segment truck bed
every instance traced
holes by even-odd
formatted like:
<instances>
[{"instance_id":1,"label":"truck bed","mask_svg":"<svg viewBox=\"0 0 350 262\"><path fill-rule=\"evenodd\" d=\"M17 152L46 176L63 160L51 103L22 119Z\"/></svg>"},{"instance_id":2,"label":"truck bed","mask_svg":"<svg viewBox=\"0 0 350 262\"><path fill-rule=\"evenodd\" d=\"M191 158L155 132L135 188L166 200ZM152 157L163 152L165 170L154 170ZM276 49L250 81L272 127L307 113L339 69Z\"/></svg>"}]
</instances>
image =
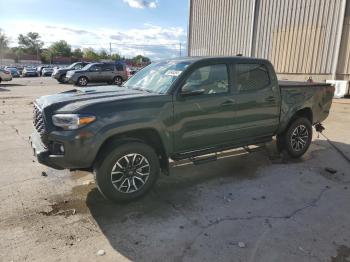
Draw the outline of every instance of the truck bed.
<instances>
[{"instance_id":1,"label":"truck bed","mask_svg":"<svg viewBox=\"0 0 350 262\"><path fill-rule=\"evenodd\" d=\"M312 124L321 123L328 116L331 105L334 92L334 88L331 84L325 83L314 83L291 81L279 81L279 85L281 94L281 102L280 123L279 130L284 130L288 122L295 113L301 109L306 109L311 111L312 117Z\"/></svg>"},{"instance_id":2,"label":"truck bed","mask_svg":"<svg viewBox=\"0 0 350 262\"><path fill-rule=\"evenodd\" d=\"M299 87L314 87L327 86L331 86L331 84L327 83L320 83L314 82L310 83L305 81L293 81L279 80L278 82L280 87L282 88Z\"/></svg>"}]
</instances>

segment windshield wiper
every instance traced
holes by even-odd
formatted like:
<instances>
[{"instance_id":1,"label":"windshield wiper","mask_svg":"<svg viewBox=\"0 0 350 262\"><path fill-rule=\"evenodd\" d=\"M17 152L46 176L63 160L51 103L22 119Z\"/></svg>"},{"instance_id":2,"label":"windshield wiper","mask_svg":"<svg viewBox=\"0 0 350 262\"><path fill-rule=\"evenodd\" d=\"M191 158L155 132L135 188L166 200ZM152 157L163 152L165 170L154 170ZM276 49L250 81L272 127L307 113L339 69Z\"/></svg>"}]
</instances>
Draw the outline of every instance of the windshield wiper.
<instances>
[{"instance_id":1,"label":"windshield wiper","mask_svg":"<svg viewBox=\"0 0 350 262\"><path fill-rule=\"evenodd\" d=\"M145 91L149 93L153 93L155 92L150 89L143 88L139 87L127 87L134 90L143 91Z\"/></svg>"}]
</instances>

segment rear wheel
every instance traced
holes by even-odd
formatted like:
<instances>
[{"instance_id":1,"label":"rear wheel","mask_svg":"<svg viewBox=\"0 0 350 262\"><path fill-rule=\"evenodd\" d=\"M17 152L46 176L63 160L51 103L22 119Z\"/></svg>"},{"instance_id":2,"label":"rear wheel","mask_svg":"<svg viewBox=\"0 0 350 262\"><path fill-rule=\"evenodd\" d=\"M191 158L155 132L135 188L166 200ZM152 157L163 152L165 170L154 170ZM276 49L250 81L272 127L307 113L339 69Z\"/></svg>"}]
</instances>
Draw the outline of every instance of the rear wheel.
<instances>
[{"instance_id":1,"label":"rear wheel","mask_svg":"<svg viewBox=\"0 0 350 262\"><path fill-rule=\"evenodd\" d=\"M312 140L312 126L309 120L305 118L298 118L292 122L284 133L277 136L277 150L281 151L285 150L288 154L290 156L294 158L298 158L302 156L306 152L310 145Z\"/></svg>"},{"instance_id":2,"label":"rear wheel","mask_svg":"<svg viewBox=\"0 0 350 262\"><path fill-rule=\"evenodd\" d=\"M114 76L113 83L116 85L121 86L123 82L122 78L120 76L116 76L115 78Z\"/></svg>"},{"instance_id":3,"label":"rear wheel","mask_svg":"<svg viewBox=\"0 0 350 262\"><path fill-rule=\"evenodd\" d=\"M117 202L130 201L139 198L149 191L156 181L160 171L159 159L152 147L140 142L131 142L123 144L117 145L113 148L107 149L100 154L94 169L95 178L98 189L106 198Z\"/></svg>"},{"instance_id":4,"label":"rear wheel","mask_svg":"<svg viewBox=\"0 0 350 262\"><path fill-rule=\"evenodd\" d=\"M86 77L82 76L78 78L77 83L78 86L86 86L88 83L88 79Z\"/></svg>"}]
</instances>

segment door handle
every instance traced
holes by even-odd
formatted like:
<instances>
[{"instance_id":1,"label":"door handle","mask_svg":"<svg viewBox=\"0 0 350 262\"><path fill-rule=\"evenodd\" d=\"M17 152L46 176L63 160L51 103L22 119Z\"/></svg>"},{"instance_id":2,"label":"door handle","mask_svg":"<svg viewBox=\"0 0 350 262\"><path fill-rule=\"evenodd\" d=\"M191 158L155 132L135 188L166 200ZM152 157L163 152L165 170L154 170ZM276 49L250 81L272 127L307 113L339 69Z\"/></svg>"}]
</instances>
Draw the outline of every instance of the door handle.
<instances>
[{"instance_id":1,"label":"door handle","mask_svg":"<svg viewBox=\"0 0 350 262\"><path fill-rule=\"evenodd\" d=\"M274 96L270 96L264 99L266 100L264 101L269 102L275 102L275 97Z\"/></svg>"},{"instance_id":2,"label":"door handle","mask_svg":"<svg viewBox=\"0 0 350 262\"><path fill-rule=\"evenodd\" d=\"M235 100L233 99L229 99L227 100L220 105L222 106L231 106L235 104Z\"/></svg>"}]
</instances>

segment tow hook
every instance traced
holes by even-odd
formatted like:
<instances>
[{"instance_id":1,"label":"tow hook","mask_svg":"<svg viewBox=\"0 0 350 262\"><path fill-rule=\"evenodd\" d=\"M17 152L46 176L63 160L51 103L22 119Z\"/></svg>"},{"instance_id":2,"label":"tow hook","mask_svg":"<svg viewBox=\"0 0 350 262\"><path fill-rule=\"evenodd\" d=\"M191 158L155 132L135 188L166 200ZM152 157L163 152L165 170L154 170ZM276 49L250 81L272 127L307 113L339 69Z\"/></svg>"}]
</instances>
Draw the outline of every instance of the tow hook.
<instances>
[{"instance_id":1,"label":"tow hook","mask_svg":"<svg viewBox=\"0 0 350 262\"><path fill-rule=\"evenodd\" d=\"M315 126L316 131L320 133L322 133L323 130L325 130L324 126L320 123L317 123Z\"/></svg>"},{"instance_id":2,"label":"tow hook","mask_svg":"<svg viewBox=\"0 0 350 262\"><path fill-rule=\"evenodd\" d=\"M319 134L322 133L323 130L325 130L324 126L320 123L318 123L315 125L315 129L318 133L318 137L319 139Z\"/></svg>"}]
</instances>

